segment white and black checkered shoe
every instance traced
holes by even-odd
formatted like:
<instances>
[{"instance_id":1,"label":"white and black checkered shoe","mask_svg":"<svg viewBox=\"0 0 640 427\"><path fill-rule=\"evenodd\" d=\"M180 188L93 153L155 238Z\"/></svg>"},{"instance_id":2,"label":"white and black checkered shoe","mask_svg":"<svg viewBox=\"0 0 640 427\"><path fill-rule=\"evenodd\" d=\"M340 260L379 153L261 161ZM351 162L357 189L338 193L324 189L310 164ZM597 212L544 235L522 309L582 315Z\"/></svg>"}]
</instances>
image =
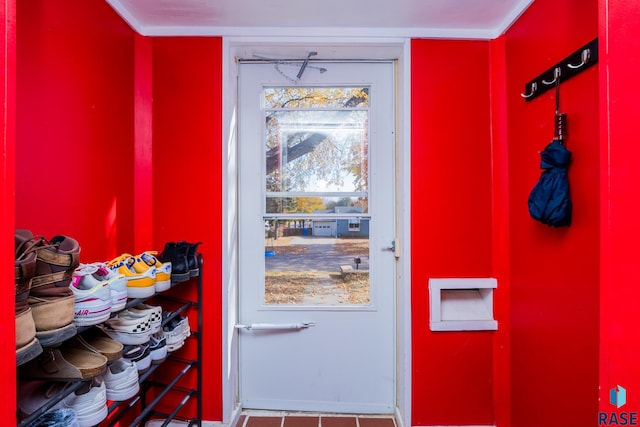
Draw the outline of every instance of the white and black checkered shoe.
<instances>
[{"instance_id":1,"label":"white and black checkered shoe","mask_svg":"<svg viewBox=\"0 0 640 427\"><path fill-rule=\"evenodd\" d=\"M117 313L117 315L106 321L101 326L102 330L113 339L118 341L126 345L137 345L146 343L149 339L152 333L150 315L140 315L126 311Z\"/></svg>"},{"instance_id":2,"label":"white and black checkered shoe","mask_svg":"<svg viewBox=\"0 0 640 427\"><path fill-rule=\"evenodd\" d=\"M127 309L126 311L139 315L142 314L142 315L147 314L150 316L151 328L153 333L160 331L163 317L162 314L163 311L161 306L153 306L141 303Z\"/></svg>"}]
</instances>

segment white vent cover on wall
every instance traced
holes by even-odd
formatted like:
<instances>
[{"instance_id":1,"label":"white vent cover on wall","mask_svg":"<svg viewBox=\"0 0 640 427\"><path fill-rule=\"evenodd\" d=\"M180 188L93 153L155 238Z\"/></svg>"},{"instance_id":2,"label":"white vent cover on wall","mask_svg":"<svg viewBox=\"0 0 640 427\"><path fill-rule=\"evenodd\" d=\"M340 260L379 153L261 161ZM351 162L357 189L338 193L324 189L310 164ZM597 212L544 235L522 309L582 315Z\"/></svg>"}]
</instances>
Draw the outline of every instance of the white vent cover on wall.
<instances>
[{"instance_id":1,"label":"white vent cover on wall","mask_svg":"<svg viewBox=\"0 0 640 427\"><path fill-rule=\"evenodd\" d=\"M460 331L497 330L498 326L493 316L493 291L497 286L497 280L493 278L430 278L429 282L430 300L430 330L435 331Z\"/></svg>"}]
</instances>

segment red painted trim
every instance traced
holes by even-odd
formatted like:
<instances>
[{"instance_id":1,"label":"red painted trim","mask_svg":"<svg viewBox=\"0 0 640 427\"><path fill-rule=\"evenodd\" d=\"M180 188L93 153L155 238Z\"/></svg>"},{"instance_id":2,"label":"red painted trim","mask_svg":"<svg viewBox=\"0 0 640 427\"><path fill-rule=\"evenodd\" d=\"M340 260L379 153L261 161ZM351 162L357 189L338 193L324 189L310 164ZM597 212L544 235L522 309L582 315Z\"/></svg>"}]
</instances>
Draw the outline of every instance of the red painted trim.
<instances>
[{"instance_id":1,"label":"red painted trim","mask_svg":"<svg viewBox=\"0 0 640 427\"><path fill-rule=\"evenodd\" d=\"M610 147L611 143L610 130L610 70L608 62L610 58L608 46L609 42L608 34L610 25L609 18L609 0L600 0L599 5L599 59L600 131L601 150L600 159L600 196L603 202L600 206L601 221L600 232L600 334L599 373L600 399L598 411L609 411L607 391L612 385L611 373L609 367L609 362L611 358L612 343L610 331L611 326L608 314L615 305L615 298L610 286L613 280L612 267L612 234L610 220L611 216L610 191L611 182L610 169Z\"/></svg>"},{"instance_id":2,"label":"red painted trim","mask_svg":"<svg viewBox=\"0 0 640 427\"><path fill-rule=\"evenodd\" d=\"M0 124L0 138L2 153L0 161L0 237L0 298L4 301L3 308L0 312L0 324L13 326L0 328L0 366L8 367L3 372L5 385L3 392L3 397L0 401L0 419L7 420L8 425L10 420L15 419L16 389L10 384L15 384L16 379L15 366L15 325L14 302L15 290L14 267L14 242L15 204L14 200L15 184L15 148L16 78L16 0L0 0L0 34L3 44L0 51L0 100L2 104Z\"/></svg>"},{"instance_id":3,"label":"red painted trim","mask_svg":"<svg viewBox=\"0 0 640 427\"><path fill-rule=\"evenodd\" d=\"M184 240L204 243L198 248L204 257L204 287L201 302L203 318L203 378L203 418L209 420L218 421L222 419L222 284L222 168L222 39L210 37L161 37L153 39L153 50L154 186L154 240L158 248L168 241Z\"/></svg>"},{"instance_id":4,"label":"red painted trim","mask_svg":"<svg viewBox=\"0 0 640 427\"><path fill-rule=\"evenodd\" d=\"M623 0L600 0L599 5L599 34L600 57L599 61L600 109L600 226L600 299L599 410L608 413L625 411L640 412L640 369L637 358L640 348L638 337L640 289L638 282L640 267L637 244L640 237L639 204L637 194L640 183L640 171L638 167L640 123L638 119L637 72L640 67L640 58L634 53L640 51L640 10L631 3ZM609 403L609 390L619 385L628 391L626 405L619 409Z\"/></svg>"},{"instance_id":5,"label":"red painted trim","mask_svg":"<svg viewBox=\"0 0 640 427\"><path fill-rule=\"evenodd\" d=\"M134 195L133 201L134 205L134 253L138 254L144 251L153 250L153 191L150 191L153 187L153 129L152 56L152 38L134 34L134 49L135 53L134 66Z\"/></svg>"},{"instance_id":6,"label":"red painted trim","mask_svg":"<svg viewBox=\"0 0 640 427\"><path fill-rule=\"evenodd\" d=\"M498 281L498 287L494 293L494 316L498 322L498 331L494 334L493 349L493 394L496 425L502 427L510 427L511 418L510 327L510 261L509 250L510 232L509 209L509 185L507 119L507 91L506 82L507 78L505 37L500 37L490 43L490 91L492 174L492 267L493 275Z\"/></svg>"}]
</instances>

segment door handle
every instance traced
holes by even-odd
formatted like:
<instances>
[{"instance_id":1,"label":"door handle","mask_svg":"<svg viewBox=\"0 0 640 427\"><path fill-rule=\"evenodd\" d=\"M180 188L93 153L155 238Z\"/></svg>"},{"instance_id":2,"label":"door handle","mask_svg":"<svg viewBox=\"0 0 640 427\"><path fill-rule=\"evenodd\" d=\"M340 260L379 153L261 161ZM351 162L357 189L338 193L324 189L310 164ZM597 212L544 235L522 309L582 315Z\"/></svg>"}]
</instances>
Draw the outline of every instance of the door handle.
<instances>
[{"instance_id":1,"label":"door handle","mask_svg":"<svg viewBox=\"0 0 640 427\"><path fill-rule=\"evenodd\" d=\"M398 258L400 257L400 252L398 247L397 246L398 240L397 238L394 240L392 240L390 245L382 248L384 250L390 251L394 253L395 257Z\"/></svg>"},{"instance_id":2,"label":"door handle","mask_svg":"<svg viewBox=\"0 0 640 427\"><path fill-rule=\"evenodd\" d=\"M237 329L244 329L248 331L255 330L276 330L305 329L315 325L315 322L303 322L299 323L255 323L246 325L240 324L236 324L235 327Z\"/></svg>"}]
</instances>

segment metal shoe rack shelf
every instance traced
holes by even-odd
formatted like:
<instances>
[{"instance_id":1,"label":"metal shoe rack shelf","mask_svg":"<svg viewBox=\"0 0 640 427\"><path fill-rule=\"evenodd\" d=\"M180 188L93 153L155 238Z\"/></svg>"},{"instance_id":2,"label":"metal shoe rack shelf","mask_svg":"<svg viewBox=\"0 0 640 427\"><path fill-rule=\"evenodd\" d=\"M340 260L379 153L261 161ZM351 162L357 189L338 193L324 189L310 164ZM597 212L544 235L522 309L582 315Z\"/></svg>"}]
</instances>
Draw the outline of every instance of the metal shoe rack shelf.
<instances>
[{"instance_id":1,"label":"metal shoe rack shelf","mask_svg":"<svg viewBox=\"0 0 640 427\"><path fill-rule=\"evenodd\" d=\"M102 427L121 425L138 426L142 425L153 416L165 419L164 425L177 418L180 411L191 399L196 398L196 417L191 419L179 418L180 420L188 422L190 426L200 426L202 418L202 401L201 397L202 383L201 363L202 359L202 313L201 308L203 260L202 255L198 253L199 275L196 280L192 280L171 286L187 286L193 282L197 282L197 301L189 301L158 293L148 298L130 299L127 303L125 309L129 308L153 298L169 302L173 305L178 305L172 315L163 320L162 326L169 322L175 317L187 312L191 309L197 310L197 331L192 331L189 339L197 339L197 359L191 359L181 358L170 353L165 361L160 364L151 365L150 369L139 377L140 391L137 395L125 401L117 401L109 402L108 410L109 414L105 420L98 425ZM47 403L31 414L18 422L17 427L25 427L50 409L59 402L82 386L83 381L78 381L73 383L47 401ZM150 377L164 365L170 363L179 364L182 368L170 381L166 382L157 381ZM155 409L168 393L173 391L185 395L170 413L160 412ZM178 386L179 381L193 369L196 369L196 388L186 388ZM137 408L139 408L134 420L127 424L128 420L122 419ZM79 333L89 327L77 328ZM151 394L152 389L156 392Z\"/></svg>"}]
</instances>

